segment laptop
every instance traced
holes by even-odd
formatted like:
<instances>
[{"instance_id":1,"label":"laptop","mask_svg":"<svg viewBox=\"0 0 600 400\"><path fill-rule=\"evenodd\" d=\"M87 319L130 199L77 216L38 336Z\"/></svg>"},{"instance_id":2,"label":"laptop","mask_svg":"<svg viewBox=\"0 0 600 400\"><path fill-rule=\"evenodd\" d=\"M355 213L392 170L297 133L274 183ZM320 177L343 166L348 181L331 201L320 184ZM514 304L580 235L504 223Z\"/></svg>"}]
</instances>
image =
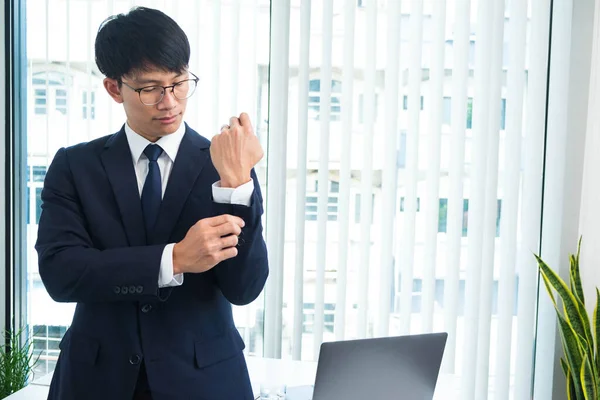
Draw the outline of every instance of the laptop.
<instances>
[{"instance_id":1,"label":"laptop","mask_svg":"<svg viewBox=\"0 0 600 400\"><path fill-rule=\"evenodd\" d=\"M358 400L373 399L432 400L447 339L447 333L428 334L332 342L328 342L321 345L312 400Z\"/></svg>"}]
</instances>

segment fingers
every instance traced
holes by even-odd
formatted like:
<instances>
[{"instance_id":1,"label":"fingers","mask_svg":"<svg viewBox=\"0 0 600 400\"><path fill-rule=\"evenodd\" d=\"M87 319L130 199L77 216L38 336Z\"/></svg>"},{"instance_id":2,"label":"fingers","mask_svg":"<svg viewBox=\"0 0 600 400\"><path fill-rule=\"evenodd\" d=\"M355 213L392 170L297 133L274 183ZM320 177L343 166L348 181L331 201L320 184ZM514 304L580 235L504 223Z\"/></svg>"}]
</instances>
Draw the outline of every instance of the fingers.
<instances>
[{"instance_id":1,"label":"fingers","mask_svg":"<svg viewBox=\"0 0 600 400\"><path fill-rule=\"evenodd\" d=\"M224 224L228 222L232 222L240 227L244 227L246 225L245 224L244 220L238 217L227 214L223 214L218 216L206 219L207 223L208 221L209 226L216 227ZM200 220L203 221L205 220Z\"/></svg>"},{"instance_id":2,"label":"fingers","mask_svg":"<svg viewBox=\"0 0 600 400\"><path fill-rule=\"evenodd\" d=\"M232 247L236 247L238 243L239 239L237 235L232 235L221 238L221 249L226 249Z\"/></svg>"},{"instance_id":3,"label":"fingers","mask_svg":"<svg viewBox=\"0 0 600 400\"><path fill-rule=\"evenodd\" d=\"M231 117L230 119L229 126L230 124L230 129L232 129L232 130L237 128L240 127L240 120L236 117Z\"/></svg>"},{"instance_id":4,"label":"fingers","mask_svg":"<svg viewBox=\"0 0 600 400\"><path fill-rule=\"evenodd\" d=\"M226 248L219 252L217 258L220 262L237 256L238 252L238 251L236 247L228 247L230 248Z\"/></svg>"},{"instance_id":5,"label":"fingers","mask_svg":"<svg viewBox=\"0 0 600 400\"><path fill-rule=\"evenodd\" d=\"M240 114L239 121L240 125L246 128L252 128L251 122L248 114L244 112Z\"/></svg>"},{"instance_id":6,"label":"fingers","mask_svg":"<svg viewBox=\"0 0 600 400\"><path fill-rule=\"evenodd\" d=\"M229 119L229 125L222 125L220 131L222 132L225 130L233 130L237 128L242 127L247 131L253 132L253 129L249 115L244 112L240 114L239 118L234 116Z\"/></svg>"},{"instance_id":7,"label":"fingers","mask_svg":"<svg viewBox=\"0 0 600 400\"><path fill-rule=\"evenodd\" d=\"M237 224L229 221L225 223L216 227L218 236L221 237L229 235L233 235L237 236L241 234L241 227Z\"/></svg>"}]
</instances>

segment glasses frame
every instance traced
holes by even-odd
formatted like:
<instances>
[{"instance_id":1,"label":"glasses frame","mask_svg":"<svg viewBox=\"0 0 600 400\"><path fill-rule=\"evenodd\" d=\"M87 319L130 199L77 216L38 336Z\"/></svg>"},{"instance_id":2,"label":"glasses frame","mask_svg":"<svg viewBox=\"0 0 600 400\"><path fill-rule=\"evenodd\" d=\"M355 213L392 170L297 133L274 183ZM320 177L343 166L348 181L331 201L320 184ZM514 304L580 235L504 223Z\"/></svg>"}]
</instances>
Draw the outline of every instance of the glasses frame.
<instances>
[{"instance_id":1,"label":"glasses frame","mask_svg":"<svg viewBox=\"0 0 600 400\"><path fill-rule=\"evenodd\" d=\"M121 83L137 93L140 101L144 105L149 106L153 106L160 103L163 99L169 88L174 97L179 100L184 100L190 98L195 92L199 79L194 73L190 72L188 73L194 77L190 78L174 83L173 85L164 86L158 85L152 85L146 86L139 88L135 88L131 86L125 82L121 80ZM163 90L160 98L156 103L148 104L142 101L141 96L142 91L150 88L162 88ZM175 86L187 81L193 81L195 86L194 85L194 90L191 95L182 99L177 96L174 91Z\"/></svg>"}]
</instances>

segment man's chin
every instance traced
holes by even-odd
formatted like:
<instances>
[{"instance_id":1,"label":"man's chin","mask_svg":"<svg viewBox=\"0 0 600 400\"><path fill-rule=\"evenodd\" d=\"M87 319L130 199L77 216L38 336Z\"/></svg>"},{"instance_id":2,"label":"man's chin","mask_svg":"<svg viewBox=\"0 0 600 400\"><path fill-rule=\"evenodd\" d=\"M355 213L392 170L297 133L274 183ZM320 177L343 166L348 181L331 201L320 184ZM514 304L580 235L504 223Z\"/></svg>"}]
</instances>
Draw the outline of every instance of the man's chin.
<instances>
[{"instance_id":1,"label":"man's chin","mask_svg":"<svg viewBox=\"0 0 600 400\"><path fill-rule=\"evenodd\" d=\"M161 133L165 135L169 135L175 133L180 127L182 123L182 122L181 118L177 118L173 123L165 124L158 121L159 123L160 128L159 128Z\"/></svg>"}]
</instances>

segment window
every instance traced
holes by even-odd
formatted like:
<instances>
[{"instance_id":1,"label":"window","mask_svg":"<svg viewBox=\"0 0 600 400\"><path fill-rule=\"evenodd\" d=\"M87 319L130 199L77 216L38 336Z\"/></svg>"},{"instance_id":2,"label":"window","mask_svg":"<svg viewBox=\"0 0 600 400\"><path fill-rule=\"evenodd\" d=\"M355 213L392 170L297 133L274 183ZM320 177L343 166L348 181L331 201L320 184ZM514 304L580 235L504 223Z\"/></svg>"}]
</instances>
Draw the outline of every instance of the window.
<instances>
[{"instance_id":1,"label":"window","mask_svg":"<svg viewBox=\"0 0 600 400\"><path fill-rule=\"evenodd\" d=\"M313 330L315 317L314 313L315 305L314 303L304 303L303 312L303 325L302 329L303 333L313 333ZM324 327L325 331L329 333L333 333L334 329L335 319L335 304L329 303L324 303Z\"/></svg>"},{"instance_id":2,"label":"window","mask_svg":"<svg viewBox=\"0 0 600 400\"><path fill-rule=\"evenodd\" d=\"M361 222L361 194L357 193L355 197L355 216L354 220L356 224L360 224ZM371 211L371 215L373 215L375 202L375 194L372 194ZM373 223L373 219L372 218L371 223Z\"/></svg>"},{"instance_id":3,"label":"window","mask_svg":"<svg viewBox=\"0 0 600 400\"><path fill-rule=\"evenodd\" d=\"M62 115L66 115L68 111L68 107L67 80L64 74L52 70L47 72L39 72L34 74L31 83L33 89L34 115L47 115L51 111L55 111Z\"/></svg>"},{"instance_id":4,"label":"window","mask_svg":"<svg viewBox=\"0 0 600 400\"><path fill-rule=\"evenodd\" d=\"M56 110L60 112L61 114L66 115L67 113L67 91L64 89L56 89L55 94L55 98Z\"/></svg>"},{"instance_id":5,"label":"window","mask_svg":"<svg viewBox=\"0 0 600 400\"><path fill-rule=\"evenodd\" d=\"M321 80L311 80L309 83L309 103L308 107L309 111L309 117L315 120L320 120L321 109L320 105L321 101ZM331 121L340 121L341 117L341 81L331 81L331 95L330 118Z\"/></svg>"},{"instance_id":6,"label":"window","mask_svg":"<svg viewBox=\"0 0 600 400\"><path fill-rule=\"evenodd\" d=\"M397 168L400 169L404 169L406 166L407 141L407 132L402 130L399 134L398 146L397 159Z\"/></svg>"},{"instance_id":7,"label":"window","mask_svg":"<svg viewBox=\"0 0 600 400\"><path fill-rule=\"evenodd\" d=\"M401 197L400 200L400 206L399 208L400 212L404 212L405 210L405 197ZM417 198L416 201L416 211L419 212L420 210L420 198Z\"/></svg>"},{"instance_id":8,"label":"window","mask_svg":"<svg viewBox=\"0 0 600 400\"><path fill-rule=\"evenodd\" d=\"M47 94L46 89L43 89L39 88L34 90L34 100L35 108L34 110L35 114L40 115L45 115L47 112Z\"/></svg>"},{"instance_id":9,"label":"window","mask_svg":"<svg viewBox=\"0 0 600 400\"><path fill-rule=\"evenodd\" d=\"M405 95L403 97L403 110L408 110L408 97L409 96ZM420 110L423 110L424 108L424 98L422 95L420 98Z\"/></svg>"},{"instance_id":10,"label":"window","mask_svg":"<svg viewBox=\"0 0 600 400\"><path fill-rule=\"evenodd\" d=\"M328 189L329 189L330 196L328 196L327 215L327 221L337 221L338 211L339 182L333 181L329 181ZM305 216L305 221L317 221L318 217L318 198L319 184L318 180L314 180L314 192L306 195Z\"/></svg>"},{"instance_id":11,"label":"window","mask_svg":"<svg viewBox=\"0 0 600 400\"><path fill-rule=\"evenodd\" d=\"M83 108L82 106L83 115L83 119L88 119L95 120L95 91L84 91L82 94L82 100Z\"/></svg>"},{"instance_id":12,"label":"window","mask_svg":"<svg viewBox=\"0 0 600 400\"><path fill-rule=\"evenodd\" d=\"M441 198L439 201L439 211L438 228L438 232L443 233L447 233L448 198ZM463 211L462 232L462 236L466 237L468 233L468 225L469 203L469 199L463 199ZM497 205L496 228L496 237L500 237L500 226L501 216L502 200L498 198Z\"/></svg>"},{"instance_id":13,"label":"window","mask_svg":"<svg viewBox=\"0 0 600 400\"><path fill-rule=\"evenodd\" d=\"M452 99L449 97L443 97L443 124L447 125L451 125L451 111ZM472 117L473 99L468 97L467 102L467 106L466 125L467 129L472 129Z\"/></svg>"},{"instance_id":14,"label":"window","mask_svg":"<svg viewBox=\"0 0 600 400\"><path fill-rule=\"evenodd\" d=\"M451 125L451 105L452 101L450 97L443 97L443 124L447 125ZM506 115L506 99L501 99L500 120L500 129L505 131ZM468 129L472 129L472 122L473 100L472 98L468 98L467 105L467 120L466 124Z\"/></svg>"},{"instance_id":15,"label":"window","mask_svg":"<svg viewBox=\"0 0 600 400\"><path fill-rule=\"evenodd\" d=\"M26 195L26 224L38 224L41 213L41 193L46 172L46 166L29 166L27 170L28 172Z\"/></svg>"},{"instance_id":16,"label":"window","mask_svg":"<svg viewBox=\"0 0 600 400\"><path fill-rule=\"evenodd\" d=\"M360 124L364 124L365 117L364 114L365 114L364 109L364 96L365 98L364 93L360 93L358 99L358 123ZM375 93L375 103L374 120L378 122L379 116L379 106L380 98L379 93Z\"/></svg>"},{"instance_id":17,"label":"window","mask_svg":"<svg viewBox=\"0 0 600 400\"><path fill-rule=\"evenodd\" d=\"M365 0L357 0L357 34L353 36L355 53L352 65L345 65L343 43L345 7L335 7L333 38L328 38L321 28L308 30L311 45L307 54L299 55L293 44L302 42L300 29L289 30L290 57L269 57L269 26L273 35L280 35L280 26L300 26L302 8L291 6L289 22L271 16L267 0L260 0L242 10L255 24L239 26L239 53L220 52L218 68L201 60L214 57L212 43L232 43L231 31L212 29L212 13L190 13L187 7L167 7L163 9L185 28L191 43L190 65L201 70L199 88L188 106L186 121L197 131L209 133L222 124L219 115L229 115L231 82L240 82L235 92L237 104L251 104L256 113L251 116L258 135L267 153L256 168L261 184L266 185L266 170L288 172L268 183L276 194L290 186L300 174L311 174L319 168L319 119L327 113L333 123L341 120L341 112L349 112L355 122L364 122L364 92L378 92L376 109L385 110L386 72L388 66L387 47L368 45L366 31L385 41L388 29L399 29L402 48L398 87L391 90L398 101L400 119L397 131L375 136L372 163L368 161L364 138L344 132L341 122L332 124L328 171L327 218L343 227L347 217L360 222L360 178L372 174L373 207L377 215L368 238L354 223L344 232L329 228L324 236L319 224L306 223L304 281L294 282L295 236L277 237L271 244L282 257L279 271L282 283L274 283L283 295L265 303L263 296L247 307L234 307L235 322L250 354L315 361L317 345L326 340L340 340L424 332L424 326L449 331L447 365L478 387L489 386L488 398L497 397L499 389L508 392L503 398L528 398L530 385L527 379L518 393L514 380L532 373L525 366L534 350L532 325L518 320L516 310L533 313L537 297L535 291L514 291L515 309L503 316L494 304L489 311L479 308L478 315L468 315L470 306L480 307L479 292L468 298L467 288L477 283L464 270L463 255L471 250L467 231L481 226L472 221L481 218L469 208L468 194L481 189L471 173L480 166L471 164L460 175L452 174L443 163L440 169L439 210L429 210L417 201L416 221L401 221L388 228L389 218L405 219L406 185L416 182L416 199L425 199L430 164L425 157L430 130L424 117L415 131L408 131L409 86L411 51L412 26L424 26L419 87L420 110L424 110L424 96L431 92L430 71L444 70L443 93L451 93L455 84L471 95L482 74L475 62L475 51L494 24L479 20L482 14L446 12L445 31L446 50L439 65L435 65L434 20L404 3L398 19L387 19L391 2L377 1L375 25L364 15ZM50 25L30 23L25 26L27 40L36 45L22 69L27 71L27 165L32 166L24 183L27 193L27 275L27 296L28 324L35 333L35 348L45 359L39 373L52 371L57 353L56 343L70 323L73 309L53 302L46 294L36 269L34 248L39 197L44 171L58 147L91 140L114 132L123 124L122 107L113 103L101 89L96 96L92 88L101 88L102 78L93 66L93 41L71 41L71 58L60 52L68 40L57 26L69 26L77 21L87 21L94 29L108 16L105 10L121 13L143 1L80 1L70 11L46 15L46 7L27 7L27 21L50 21ZM523 205L542 203L529 188L542 186L543 176L529 173L544 169L533 161L543 142L521 147L523 156L517 158L520 173L540 178L515 189L516 207L505 208L499 199L495 236L507 234L499 230L501 218L518 211L519 223L510 225L516 248L528 248L523 232L539 232L539 223L522 212ZM287 103L287 121L297 121L297 96L284 97L282 87L298 81L300 66L307 62L314 77L300 83L309 90L308 100L310 144L307 149L307 167L300 170L289 156L286 163L270 151L276 149L296 154L297 123L286 126L269 113L270 105ZM527 15L513 16L503 32L507 58L514 60L516 46L511 44L517 20L527 27L526 53L527 65L513 74L546 80L547 64L537 62L548 42L543 21L532 24L535 16L548 14L547 3L528 1ZM272 201L285 215L265 215L265 231L276 232L282 223L294 233L295 224L316 220L319 211L317 182L305 192L306 208L297 218L293 196L270 195L263 185L266 204ZM437 235L438 247L429 242L422 221L437 214L439 233L448 231L448 202L452 187L460 182L462 189L462 236L458 243L449 243L443 235ZM322 109L321 82L318 78L324 40L333 42L330 109ZM453 49L458 27L472 27L464 40L469 73L464 81L458 81ZM357 208L347 216L341 213L335 181L347 171L351 175L349 193ZM530 111L544 109L545 99L525 81L522 96L528 96L521 113L529 120L544 117ZM397 135L397 182L386 182L384 151L391 135ZM482 357L494 360L488 375L478 373L465 354L489 346L490 352ZM490 335L476 337L482 346L466 343L475 324L467 323L482 315L491 319ZM532 285L522 277L536 273L518 257L513 276L501 278L527 289ZM336 303L340 265L345 254L347 277L345 308ZM407 169L407 135L419 139L418 169ZM451 124L451 98L444 98L442 102L428 101L428 112L441 105L444 125ZM356 95L350 110L341 109L341 86L353 84ZM370 273L368 282L360 278L365 266L378 269L393 259L390 277ZM435 247L435 276L425 274L424 251ZM466 129L473 129L473 100L468 97L464 119ZM375 81L367 82L365 60L377 60ZM405 266L402 254L413 254L411 276L401 280ZM413 223L414 241L397 240L407 223ZM502 282L492 282L489 290L502 305ZM289 70L290 82L278 82L269 72ZM393 201L385 201L381 188L397 184ZM302 325L295 328L289 310L302 309ZM500 128L505 128L506 103L513 99L500 99ZM341 154L343 147L336 139L352 138L351 154ZM533 137L529 124L513 121L524 129L518 139ZM221 9L225 21L241 2L234 2ZM501 134L499 140L501 154L511 154L510 145ZM315 272L326 272L326 288L316 285ZM305 298L296 305L295 283L301 283ZM456 165L465 165L450 148L442 148ZM47 123L67 116L71 128L67 135L64 123ZM447 262L449 254L462 254L459 265ZM321 260L317 237L324 237L325 256ZM502 382L495 370L508 368L507 382ZM506 75L499 93L509 94ZM389 313L381 313L379 300L390 306ZM456 273L459 281L449 282L448 272ZM205 3L195 0L189 4L202 9ZM499 179L498 194L508 190ZM400 290L408 283L408 297ZM341 73L348 67L353 71L349 76ZM282 326L281 330L263 328L267 326ZM528 212L539 217L539 208ZM501 64L485 65L500 70ZM351 164L343 171L343 160ZM242 54L249 49L255 57ZM491 19L494 9L484 15ZM500 162L498 174L505 173ZM383 245L392 237L392 246Z\"/></svg>"},{"instance_id":18,"label":"window","mask_svg":"<svg viewBox=\"0 0 600 400\"><path fill-rule=\"evenodd\" d=\"M504 99L501 99L500 121L500 128L501 130L505 130L506 128L506 99L502 98Z\"/></svg>"}]
</instances>

